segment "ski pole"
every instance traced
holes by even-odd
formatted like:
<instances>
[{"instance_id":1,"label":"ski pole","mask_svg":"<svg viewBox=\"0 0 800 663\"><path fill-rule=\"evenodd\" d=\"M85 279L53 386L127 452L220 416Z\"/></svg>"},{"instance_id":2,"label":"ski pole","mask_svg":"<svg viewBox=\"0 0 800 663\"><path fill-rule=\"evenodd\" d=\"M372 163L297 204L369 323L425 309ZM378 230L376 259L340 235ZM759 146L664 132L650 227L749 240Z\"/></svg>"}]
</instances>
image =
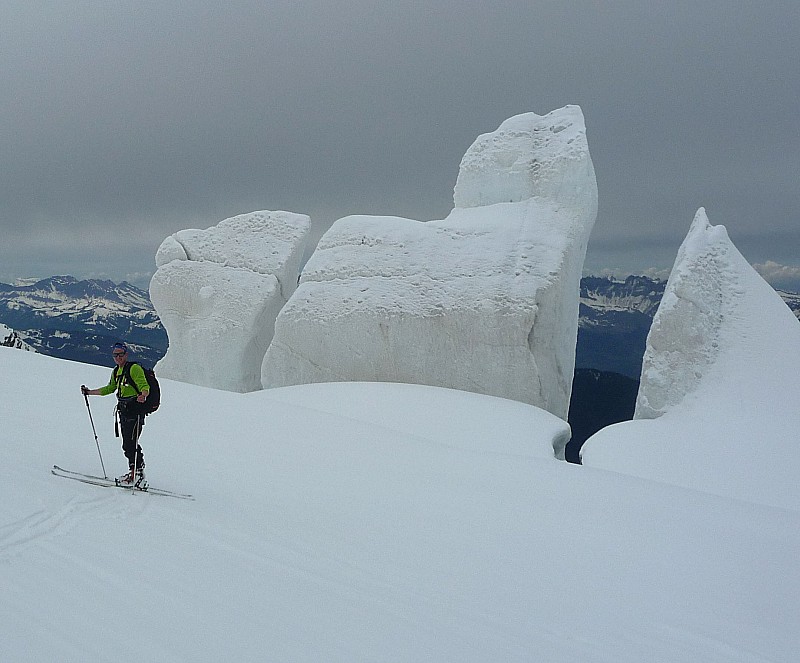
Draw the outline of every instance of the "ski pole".
<instances>
[{"instance_id":1,"label":"ski pole","mask_svg":"<svg viewBox=\"0 0 800 663\"><path fill-rule=\"evenodd\" d=\"M93 432L96 445L100 459L101 465L103 472L104 478L108 478L106 473L102 456L99 445L98 437L96 431L91 412L88 399L88 394L84 393L84 396L90 420L91 425Z\"/></svg>"},{"instance_id":2,"label":"ski pole","mask_svg":"<svg viewBox=\"0 0 800 663\"><path fill-rule=\"evenodd\" d=\"M134 439L134 447L133 452L134 458L133 469L131 475L131 494L135 496L136 485L135 487L138 453L138 439L136 427L138 426L138 416L137 419L137 423L134 427L133 431Z\"/></svg>"}]
</instances>

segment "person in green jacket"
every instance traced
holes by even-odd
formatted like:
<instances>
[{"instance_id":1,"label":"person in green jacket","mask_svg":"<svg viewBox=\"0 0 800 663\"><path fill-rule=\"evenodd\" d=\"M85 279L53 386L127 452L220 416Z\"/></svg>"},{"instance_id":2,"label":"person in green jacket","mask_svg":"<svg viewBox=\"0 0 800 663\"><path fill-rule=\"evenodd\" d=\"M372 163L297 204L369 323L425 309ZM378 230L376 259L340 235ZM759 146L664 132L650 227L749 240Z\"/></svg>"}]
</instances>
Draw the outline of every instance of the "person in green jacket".
<instances>
[{"instance_id":1,"label":"person in green jacket","mask_svg":"<svg viewBox=\"0 0 800 663\"><path fill-rule=\"evenodd\" d=\"M104 396L116 392L118 401L116 411L122 438L122 448L129 464L129 472L117 479L120 484L142 486L145 480L144 473L145 464L139 440L145 417L141 407L149 395L149 386L142 367L136 363L131 363L128 372L124 369L128 361L128 347L123 343L115 343L112 352L112 356L116 365L112 373L109 384L94 390L82 385L81 390L84 395L99 395ZM130 382L135 383L135 388Z\"/></svg>"}]
</instances>

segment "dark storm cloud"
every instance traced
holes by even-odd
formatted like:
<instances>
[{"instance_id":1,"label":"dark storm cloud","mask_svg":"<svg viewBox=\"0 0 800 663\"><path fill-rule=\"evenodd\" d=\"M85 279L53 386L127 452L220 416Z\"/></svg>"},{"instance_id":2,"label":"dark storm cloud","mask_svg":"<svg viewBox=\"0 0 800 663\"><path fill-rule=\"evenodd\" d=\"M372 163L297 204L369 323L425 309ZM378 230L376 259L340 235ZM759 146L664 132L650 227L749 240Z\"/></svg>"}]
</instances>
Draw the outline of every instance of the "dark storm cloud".
<instances>
[{"instance_id":1,"label":"dark storm cloud","mask_svg":"<svg viewBox=\"0 0 800 663\"><path fill-rule=\"evenodd\" d=\"M751 261L798 264L798 162L800 135L795 126L800 84L796 57L800 12L795 2L741 3L542 2L531 0L493 3L463 2L213 2L5 2L0 10L0 119L2 259L0 278L58 271L54 267L105 262L121 227L132 259L105 267L111 277L152 269L152 255L163 236L185 227L206 227L228 216L257 209L284 209L311 214L322 226L347 213L396 214L421 219L441 218L449 212L460 158L478 134L493 130L508 116L532 110L542 114L571 102L582 105L600 189L600 210L586 266L627 268L669 267L698 206L706 206L712 223L726 225L734 242Z\"/></svg>"}]
</instances>

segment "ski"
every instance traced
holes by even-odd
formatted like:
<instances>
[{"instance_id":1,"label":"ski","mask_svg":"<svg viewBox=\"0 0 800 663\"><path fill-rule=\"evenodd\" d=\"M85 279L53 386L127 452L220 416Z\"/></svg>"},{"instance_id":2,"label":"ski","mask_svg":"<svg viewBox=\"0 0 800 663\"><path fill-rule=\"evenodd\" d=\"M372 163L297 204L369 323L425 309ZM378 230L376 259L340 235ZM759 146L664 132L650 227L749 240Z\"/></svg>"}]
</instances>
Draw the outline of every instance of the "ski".
<instances>
[{"instance_id":1,"label":"ski","mask_svg":"<svg viewBox=\"0 0 800 663\"><path fill-rule=\"evenodd\" d=\"M50 472L55 476L76 480L88 484L97 486L118 488L126 490L177 498L181 499L194 500L193 495L147 486L143 488L120 484L113 478L109 478L67 470L56 465L55 464Z\"/></svg>"}]
</instances>

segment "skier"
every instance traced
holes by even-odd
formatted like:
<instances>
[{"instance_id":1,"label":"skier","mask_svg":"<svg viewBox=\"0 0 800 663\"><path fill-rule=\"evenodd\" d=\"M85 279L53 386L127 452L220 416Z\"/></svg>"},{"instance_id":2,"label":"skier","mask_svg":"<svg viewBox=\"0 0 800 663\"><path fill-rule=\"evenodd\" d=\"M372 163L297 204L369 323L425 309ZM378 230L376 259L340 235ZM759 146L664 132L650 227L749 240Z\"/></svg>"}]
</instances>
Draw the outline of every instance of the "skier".
<instances>
[{"instance_id":1,"label":"skier","mask_svg":"<svg viewBox=\"0 0 800 663\"><path fill-rule=\"evenodd\" d=\"M143 405L147 399L150 388L144 373L144 369L137 363L131 363L127 371L128 357L128 347L123 343L117 343L113 346L112 355L116 365L108 385L95 389L90 389L83 384L80 389L84 395L99 395L103 396L116 392L118 400L115 414L122 436L122 448L129 464L129 471L117 479L118 484L140 487L146 486L144 472L145 465L142 450L138 443L144 421Z\"/></svg>"}]
</instances>

